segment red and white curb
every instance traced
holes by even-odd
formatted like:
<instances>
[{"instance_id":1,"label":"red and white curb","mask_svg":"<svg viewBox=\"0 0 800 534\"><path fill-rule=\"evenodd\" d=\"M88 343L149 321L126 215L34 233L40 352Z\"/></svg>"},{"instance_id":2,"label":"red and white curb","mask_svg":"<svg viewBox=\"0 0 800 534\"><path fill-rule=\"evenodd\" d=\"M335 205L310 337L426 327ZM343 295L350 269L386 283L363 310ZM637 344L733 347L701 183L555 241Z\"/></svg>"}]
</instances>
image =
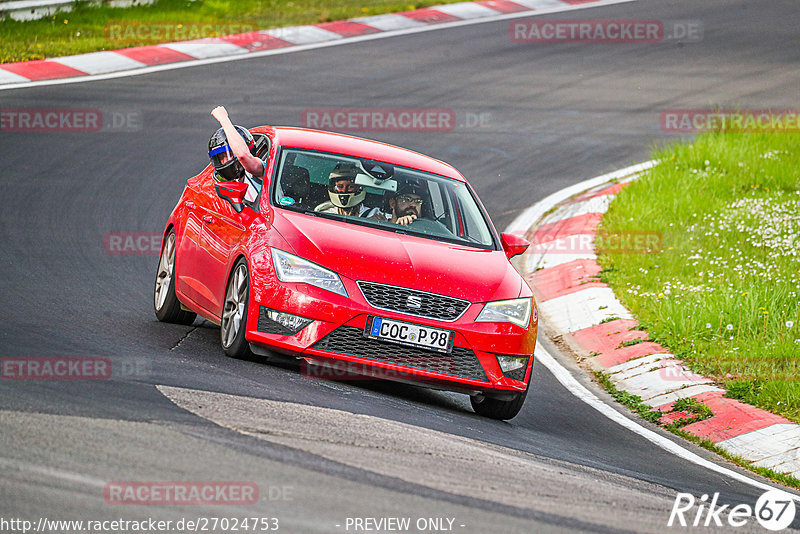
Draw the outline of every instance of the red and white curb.
<instances>
[{"instance_id":1,"label":"red and white curb","mask_svg":"<svg viewBox=\"0 0 800 534\"><path fill-rule=\"evenodd\" d=\"M657 343L647 341L625 346L626 341L648 338L647 332L637 329L638 324L631 314L615 297L610 287L599 281L600 267L591 246L599 223L617 192L655 162L649 162L596 178L554 194L528 210L512 223L507 230L525 237L533 243L523 259L523 270L535 293L540 316L547 330L560 337L594 368L606 373L619 389L640 396L643 402L665 413L661 421L668 423L691 415L672 411L673 402L681 398L692 397L711 409L713 417L682 427L686 432L711 441L732 454L739 456L755 465L800 478L800 427L784 418L733 399L723 398L724 391L714 385L712 380L693 373L677 358Z\"/></svg>"},{"instance_id":2,"label":"red and white curb","mask_svg":"<svg viewBox=\"0 0 800 534\"><path fill-rule=\"evenodd\" d=\"M50 59L4 64L0 64L0 89L6 89L48 84L59 81L63 83L112 78L225 61L263 56L386 36L419 32L433 29L524 17L630 2L635 0L482 0L444 5L398 13L364 17L312 25L279 28L225 36L83 54Z\"/></svg>"}]
</instances>

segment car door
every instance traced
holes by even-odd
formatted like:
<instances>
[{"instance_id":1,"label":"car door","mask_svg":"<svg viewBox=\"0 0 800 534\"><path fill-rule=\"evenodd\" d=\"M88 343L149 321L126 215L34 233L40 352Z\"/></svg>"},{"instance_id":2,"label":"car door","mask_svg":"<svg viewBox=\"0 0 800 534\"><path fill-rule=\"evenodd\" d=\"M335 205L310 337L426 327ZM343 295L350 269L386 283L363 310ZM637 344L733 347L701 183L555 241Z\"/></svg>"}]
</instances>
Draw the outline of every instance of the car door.
<instances>
[{"instance_id":1,"label":"car door","mask_svg":"<svg viewBox=\"0 0 800 534\"><path fill-rule=\"evenodd\" d=\"M211 180L207 177L191 179L187 185L184 202L186 210L186 222L176 255L176 290L180 294L199 304L201 299L201 295L206 292L202 278L205 252L202 247L202 230L203 224L202 217L205 212L204 205L208 203L210 199L208 191Z\"/></svg>"},{"instance_id":2,"label":"car door","mask_svg":"<svg viewBox=\"0 0 800 534\"><path fill-rule=\"evenodd\" d=\"M201 289L196 302L217 317L221 318L229 267L229 259L235 247L244 239L246 231L258 213L248 206L240 213L236 212L231 204L217 195L213 180L209 180L208 188L203 190L204 200L201 207L200 218L202 223L201 254L198 263L202 270L199 277ZM271 147L267 134L257 134L258 157L266 157ZM251 205L257 206L257 201Z\"/></svg>"},{"instance_id":3,"label":"car door","mask_svg":"<svg viewBox=\"0 0 800 534\"><path fill-rule=\"evenodd\" d=\"M248 206L243 213L237 213L229 202L215 195L212 201L204 207L202 218L203 223L202 246L205 258L203 264L204 268L203 277L205 289L201 305L217 316L221 317L223 304L227 282L229 259L234 249L243 239L249 223L255 213Z\"/></svg>"}]
</instances>

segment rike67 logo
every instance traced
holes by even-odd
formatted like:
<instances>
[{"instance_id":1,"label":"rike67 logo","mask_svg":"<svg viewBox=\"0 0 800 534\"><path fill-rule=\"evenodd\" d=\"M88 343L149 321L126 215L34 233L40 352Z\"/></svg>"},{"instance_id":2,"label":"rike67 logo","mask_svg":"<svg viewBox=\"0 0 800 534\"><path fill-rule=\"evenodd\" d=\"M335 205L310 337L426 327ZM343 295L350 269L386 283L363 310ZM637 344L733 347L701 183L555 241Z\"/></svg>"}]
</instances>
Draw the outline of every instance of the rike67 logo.
<instances>
[{"instance_id":1,"label":"rike67 logo","mask_svg":"<svg viewBox=\"0 0 800 534\"><path fill-rule=\"evenodd\" d=\"M667 524L670 527L676 526L685 527L741 527L746 525L753 516L763 528L772 531L779 531L787 528L792 524L796 513L795 496L777 489L768 491L760 496L753 508L747 504L739 504L731 508L729 504L723 505L718 505L719 493L714 493L710 501L707 494L702 495L698 500L690 493L678 493Z\"/></svg>"}]
</instances>

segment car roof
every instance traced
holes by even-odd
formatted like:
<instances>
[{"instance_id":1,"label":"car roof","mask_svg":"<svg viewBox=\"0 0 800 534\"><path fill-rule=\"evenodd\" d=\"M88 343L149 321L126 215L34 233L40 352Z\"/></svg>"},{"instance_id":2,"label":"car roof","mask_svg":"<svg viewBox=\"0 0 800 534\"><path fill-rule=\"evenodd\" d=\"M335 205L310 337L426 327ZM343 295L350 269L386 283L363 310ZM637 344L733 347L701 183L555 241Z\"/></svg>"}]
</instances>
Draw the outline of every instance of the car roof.
<instances>
[{"instance_id":1,"label":"car roof","mask_svg":"<svg viewBox=\"0 0 800 534\"><path fill-rule=\"evenodd\" d=\"M279 146L323 151L361 158L374 160L415 169L451 178L465 183L465 178L451 165L422 154L406 149L380 142L337 133L302 128L288 127L271 127L276 135L276 141ZM253 131L265 131L267 127L253 128Z\"/></svg>"}]
</instances>

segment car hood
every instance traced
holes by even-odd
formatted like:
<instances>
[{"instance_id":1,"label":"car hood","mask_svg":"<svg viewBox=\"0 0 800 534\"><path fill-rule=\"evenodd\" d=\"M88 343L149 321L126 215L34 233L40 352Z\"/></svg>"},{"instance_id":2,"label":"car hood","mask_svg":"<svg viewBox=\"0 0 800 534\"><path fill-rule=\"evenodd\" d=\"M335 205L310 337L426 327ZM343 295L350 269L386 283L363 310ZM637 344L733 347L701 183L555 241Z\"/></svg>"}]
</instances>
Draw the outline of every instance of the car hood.
<instances>
[{"instance_id":1,"label":"car hood","mask_svg":"<svg viewBox=\"0 0 800 534\"><path fill-rule=\"evenodd\" d=\"M295 254L333 270L342 276L358 281L363 280L399 286L451 296L475 302L514 298L519 296L523 280L506 257L503 251L477 249L424 238L396 233L308 215L285 211L274 220L276 228L292 247Z\"/></svg>"}]
</instances>

